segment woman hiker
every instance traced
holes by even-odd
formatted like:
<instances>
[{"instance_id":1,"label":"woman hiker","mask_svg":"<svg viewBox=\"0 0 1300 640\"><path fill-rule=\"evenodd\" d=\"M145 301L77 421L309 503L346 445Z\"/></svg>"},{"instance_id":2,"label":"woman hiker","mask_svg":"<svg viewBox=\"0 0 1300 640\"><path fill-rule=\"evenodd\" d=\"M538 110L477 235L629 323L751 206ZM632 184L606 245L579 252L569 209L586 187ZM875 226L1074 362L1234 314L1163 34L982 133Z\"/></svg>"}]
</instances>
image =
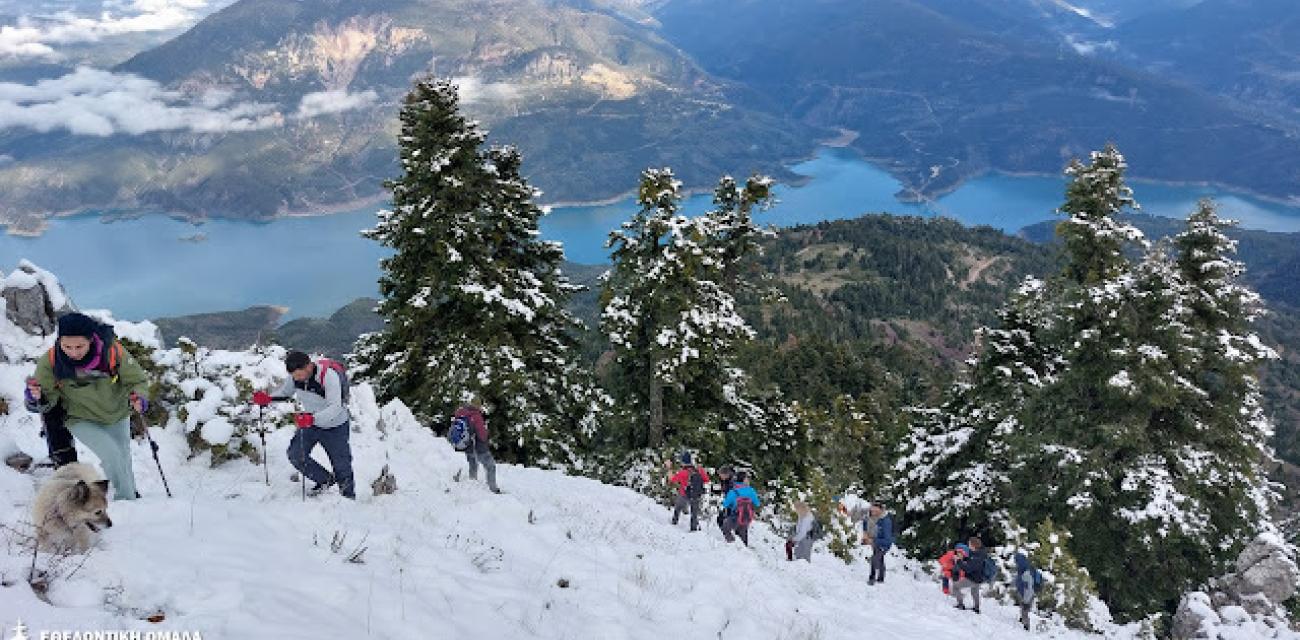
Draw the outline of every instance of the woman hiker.
<instances>
[{"instance_id":1,"label":"woman hiker","mask_svg":"<svg viewBox=\"0 0 1300 640\"><path fill-rule=\"evenodd\" d=\"M28 404L43 413L53 410L61 402L66 414L66 426L76 440L87 446L99 459L103 472L114 492L114 500L129 500L138 498L132 467L130 423L131 409L143 414L147 409L148 379L144 370L115 338L112 328L80 313L69 313L59 318L56 345L43 357L38 359L34 380L29 378L26 391Z\"/></svg>"}]
</instances>

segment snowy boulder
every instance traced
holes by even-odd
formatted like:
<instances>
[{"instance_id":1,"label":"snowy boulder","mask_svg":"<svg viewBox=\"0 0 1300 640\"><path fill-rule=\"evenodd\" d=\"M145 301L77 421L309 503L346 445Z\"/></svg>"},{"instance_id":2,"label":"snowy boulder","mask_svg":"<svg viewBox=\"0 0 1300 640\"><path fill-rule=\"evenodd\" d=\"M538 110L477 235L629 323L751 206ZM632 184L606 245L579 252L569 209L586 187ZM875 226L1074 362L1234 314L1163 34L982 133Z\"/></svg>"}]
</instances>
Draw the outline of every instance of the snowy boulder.
<instances>
[{"instance_id":1,"label":"snowy boulder","mask_svg":"<svg viewBox=\"0 0 1300 640\"><path fill-rule=\"evenodd\" d=\"M1212 605L1210 596L1202 591L1187 593L1180 603L1174 618L1171 633L1172 638L1179 640L1187 640L1210 637L1207 632L1222 621Z\"/></svg>"},{"instance_id":2,"label":"snowy boulder","mask_svg":"<svg viewBox=\"0 0 1300 640\"><path fill-rule=\"evenodd\" d=\"M1270 536L1262 536L1254 541L1242 552L1237 561L1235 574L1227 579L1227 588L1243 606L1248 606L1258 599L1250 596L1261 596L1274 605L1280 604L1295 595L1300 578L1300 569L1290 557L1282 542Z\"/></svg>"},{"instance_id":3,"label":"snowy boulder","mask_svg":"<svg viewBox=\"0 0 1300 640\"><path fill-rule=\"evenodd\" d=\"M1287 623L1279 605L1296 594L1300 570L1291 558L1287 545L1276 535L1266 534L1259 537L1245 548L1238 558L1233 572L1211 582L1211 592L1193 592L1184 596L1173 619L1172 637L1176 640L1228 637L1220 633L1221 628L1232 627L1262 631L1285 628ZM1256 637L1238 634L1231 637Z\"/></svg>"},{"instance_id":4,"label":"snowy boulder","mask_svg":"<svg viewBox=\"0 0 1300 640\"><path fill-rule=\"evenodd\" d=\"M4 309L7 319L21 330L31 335L44 336L55 333L57 316L74 309L62 285L55 276L23 259L19 264L17 270L0 279L0 299L4 300Z\"/></svg>"}]
</instances>

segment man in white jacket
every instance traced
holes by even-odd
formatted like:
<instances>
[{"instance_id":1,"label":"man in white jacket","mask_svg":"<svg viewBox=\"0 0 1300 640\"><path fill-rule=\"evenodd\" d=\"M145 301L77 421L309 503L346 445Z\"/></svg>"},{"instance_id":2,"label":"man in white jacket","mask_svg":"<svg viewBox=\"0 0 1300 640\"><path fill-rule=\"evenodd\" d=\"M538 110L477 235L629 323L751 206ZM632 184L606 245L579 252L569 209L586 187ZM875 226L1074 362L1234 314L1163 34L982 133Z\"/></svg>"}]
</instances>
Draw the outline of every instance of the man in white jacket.
<instances>
[{"instance_id":1,"label":"man in white jacket","mask_svg":"<svg viewBox=\"0 0 1300 640\"><path fill-rule=\"evenodd\" d=\"M272 394L261 392L254 394L254 403L264 406L274 400L297 399L305 410L294 417L298 428L286 452L292 465L315 484L311 490L312 495L317 495L336 484L345 498L356 499L349 436L349 414L345 399L345 377L340 372L341 367L325 359L314 361L304 352L292 351L286 355L285 365L291 376ZM311 453L318 443L324 448L332 468L332 473L311 458Z\"/></svg>"}]
</instances>

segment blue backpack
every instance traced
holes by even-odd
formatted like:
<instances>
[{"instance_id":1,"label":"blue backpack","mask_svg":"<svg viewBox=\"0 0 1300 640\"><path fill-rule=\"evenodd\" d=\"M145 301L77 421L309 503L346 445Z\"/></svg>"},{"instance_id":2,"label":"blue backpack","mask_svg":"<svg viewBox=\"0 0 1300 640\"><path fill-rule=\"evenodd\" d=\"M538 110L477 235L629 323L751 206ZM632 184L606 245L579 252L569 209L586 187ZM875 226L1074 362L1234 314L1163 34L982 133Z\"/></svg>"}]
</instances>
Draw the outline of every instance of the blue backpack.
<instances>
[{"instance_id":1,"label":"blue backpack","mask_svg":"<svg viewBox=\"0 0 1300 640\"><path fill-rule=\"evenodd\" d=\"M459 451L465 450L470 444L472 440L472 428L467 417L463 416L453 418L448 434L448 438L455 449Z\"/></svg>"},{"instance_id":2,"label":"blue backpack","mask_svg":"<svg viewBox=\"0 0 1300 640\"><path fill-rule=\"evenodd\" d=\"M996 581L999 571L999 569L996 561L991 554L985 557L983 561L983 578L980 582L991 583Z\"/></svg>"}]
</instances>

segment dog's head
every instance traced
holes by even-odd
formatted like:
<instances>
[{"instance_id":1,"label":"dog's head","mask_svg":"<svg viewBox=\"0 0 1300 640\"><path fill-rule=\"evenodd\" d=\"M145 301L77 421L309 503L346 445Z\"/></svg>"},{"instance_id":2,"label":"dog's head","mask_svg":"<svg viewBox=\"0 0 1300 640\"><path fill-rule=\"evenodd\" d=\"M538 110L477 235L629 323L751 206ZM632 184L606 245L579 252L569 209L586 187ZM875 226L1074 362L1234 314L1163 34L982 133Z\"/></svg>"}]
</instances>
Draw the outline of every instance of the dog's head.
<instances>
[{"instance_id":1,"label":"dog's head","mask_svg":"<svg viewBox=\"0 0 1300 640\"><path fill-rule=\"evenodd\" d=\"M112 523L106 512L108 504L107 492L109 483L105 480L88 483L82 480L72 487L69 495L70 507L70 513L65 513L65 518L75 525L83 524L92 530L97 532L101 529L111 527Z\"/></svg>"}]
</instances>

